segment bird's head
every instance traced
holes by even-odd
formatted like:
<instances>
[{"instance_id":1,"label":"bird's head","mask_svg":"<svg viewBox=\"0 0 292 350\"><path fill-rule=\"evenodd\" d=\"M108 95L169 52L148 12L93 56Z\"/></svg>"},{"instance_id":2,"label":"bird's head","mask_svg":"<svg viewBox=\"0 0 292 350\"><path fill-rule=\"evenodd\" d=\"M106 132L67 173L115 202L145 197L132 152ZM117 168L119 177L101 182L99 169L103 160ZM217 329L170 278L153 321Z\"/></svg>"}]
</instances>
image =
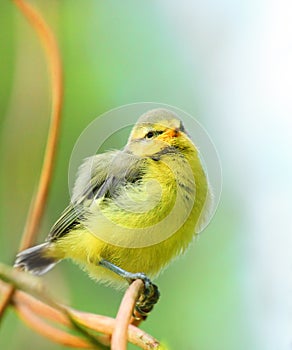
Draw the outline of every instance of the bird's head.
<instances>
[{"instance_id":1,"label":"bird's head","mask_svg":"<svg viewBox=\"0 0 292 350\"><path fill-rule=\"evenodd\" d=\"M154 109L147 112L140 117L134 127L131 133L125 149L138 156L150 156L162 151L171 147L175 148L183 152L190 148L194 147L191 141L187 135L182 122L175 113L166 109L158 108L160 109Z\"/></svg>"}]
</instances>

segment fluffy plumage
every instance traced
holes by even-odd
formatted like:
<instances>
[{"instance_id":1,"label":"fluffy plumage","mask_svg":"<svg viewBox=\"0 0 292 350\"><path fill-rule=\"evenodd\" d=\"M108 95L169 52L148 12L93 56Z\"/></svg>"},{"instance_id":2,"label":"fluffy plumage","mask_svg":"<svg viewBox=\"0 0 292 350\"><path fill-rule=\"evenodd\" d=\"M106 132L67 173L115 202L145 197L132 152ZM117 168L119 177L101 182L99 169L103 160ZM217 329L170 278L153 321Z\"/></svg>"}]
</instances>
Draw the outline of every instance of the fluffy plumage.
<instances>
[{"instance_id":1,"label":"fluffy plumage","mask_svg":"<svg viewBox=\"0 0 292 350\"><path fill-rule=\"evenodd\" d=\"M157 109L148 112L141 116L132 131L127 144L123 150L104 153L86 159L79 169L71 202L53 226L45 243L26 250L18 254L15 265L36 274L46 273L60 260L69 258L81 265L95 279L118 286L125 284L122 278L98 264L103 258L130 272L142 272L152 277L156 276L171 260L185 251L195 234L195 228L202 216L208 194L208 183L195 146L187 135L181 121L174 113L164 109Z\"/></svg>"}]
</instances>

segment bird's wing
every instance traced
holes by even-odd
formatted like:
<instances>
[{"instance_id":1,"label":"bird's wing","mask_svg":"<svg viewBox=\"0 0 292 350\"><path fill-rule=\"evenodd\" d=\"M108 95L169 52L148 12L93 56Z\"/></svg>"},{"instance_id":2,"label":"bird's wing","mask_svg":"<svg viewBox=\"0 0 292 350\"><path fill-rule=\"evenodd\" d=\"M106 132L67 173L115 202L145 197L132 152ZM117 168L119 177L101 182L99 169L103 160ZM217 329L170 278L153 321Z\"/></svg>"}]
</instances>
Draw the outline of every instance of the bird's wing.
<instances>
[{"instance_id":1,"label":"bird's wing","mask_svg":"<svg viewBox=\"0 0 292 350\"><path fill-rule=\"evenodd\" d=\"M112 197L120 186L130 182L135 182L141 178L144 168L145 162L143 158L138 158L128 153L121 151L112 151L102 154L93 156L86 159L79 169L72 196L71 203L63 212L61 216L53 226L47 238L48 241L53 241L63 236L72 229L80 224L92 202L97 199L103 197Z\"/></svg>"},{"instance_id":2,"label":"bird's wing","mask_svg":"<svg viewBox=\"0 0 292 350\"><path fill-rule=\"evenodd\" d=\"M46 240L49 241L53 241L63 236L72 229L80 223L80 215L82 215L82 209L81 207L79 211L74 205L70 204L62 213L60 217L55 223L51 229L48 236Z\"/></svg>"}]
</instances>

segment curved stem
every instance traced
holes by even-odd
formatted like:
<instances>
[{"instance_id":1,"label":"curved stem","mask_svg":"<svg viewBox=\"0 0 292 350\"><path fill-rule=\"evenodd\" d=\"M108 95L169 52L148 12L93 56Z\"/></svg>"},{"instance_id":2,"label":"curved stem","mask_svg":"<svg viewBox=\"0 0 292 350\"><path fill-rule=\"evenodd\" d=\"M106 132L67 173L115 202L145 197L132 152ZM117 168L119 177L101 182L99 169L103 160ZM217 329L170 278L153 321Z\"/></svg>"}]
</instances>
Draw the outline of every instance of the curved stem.
<instances>
[{"instance_id":1,"label":"curved stem","mask_svg":"<svg viewBox=\"0 0 292 350\"><path fill-rule=\"evenodd\" d=\"M21 0L13 0L16 5L36 30L44 47L51 73L52 102L51 121L47 141L43 164L37 191L35 196L31 204L19 250L22 250L28 247L34 242L44 211L47 199L53 171L56 154L61 118L61 112L63 92L63 84L61 60L57 44L53 33L39 13L30 5ZM14 292L14 288L11 286L4 296L0 305L0 320L1 320Z\"/></svg>"},{"instance_id":2,"label":"curved stem","mask_svg":"<svg viewBox=\"0 0 292 350\"><path fill-rule=\"evenodd\" d=\"M51 84L52 98L51 121L47 141L43 164L37 191L31 205L25 228L20 246L20 251L30 246L33 242L38 230L44 211L48 195L49 187L51 182L56 154L61 118L61 112L63 92L62 66L58 46L53 33L42 17L33 7L22 0L13 0L16 5L31 24L38 34L41 41L46 52L46 56L50 70Z\"/></svg>"},{"instance_id":3,"label":"curved stem","mask_svg":"<svg viewBox=\"0 0 292 350\"><path fill-rule=\"evenodd\" d=\"M91 344L77 336L68 333L62 330L56 328L43 321L43 320L34 313L30 311L28 307L22 304L19 304L16 309L19 316L26 323L34 330L53 341L60 344L71 347L78 348L92 348L92 344Z\"/></svg>"},{"instance_id":4,"label":"curved stem","mask_svg":"<svg viewBox=\"0 0 292 350\"><path fill-rule=\"evenodd\" d=\"M41 319L52 321L57 325L62 325L68 328L75 328L72 324L72 320L76 323L85 328L105 335L109 337L113 334L114 330L119 327L118 320L105 316L79 311L56 303L47 297L42 290L42 287L32 283L31 277L21 272L15 271L14 277L11 274L11 268L2 266L2 271L0 279L12 284L18 288L13 295L12 304L17 311L24 310L24 306L27 313L22 312L22 317L26 319L30 326L34 328L34 318L32 319L32 314ZM159 342L144 331L130 324L127 328L127 337L128 341L144 350L159 349ZM0 293L4 293L10 286L6 283L0 281ZM49 337L49 329L44 325L45 331L40 328L35 328L35 330L44 335ZM97 338L99 342L103 343L102 335ZM121 303L128 309L130 304ZM134 298L130 298L131 306ZM33 293L36 297L31 296L29 293ZM55 340L62 343L62 339ZM133 289L131 289L131 295L133 296ZM23 278L20 278L20 274L23 274ZM87 348L87 343L83 345ZM125 294L129 295L129 292ZM43 299L37 299L35 297Z\"/></svg>"},{"instance_id":5,"label":"curved stem","mask_svg":"<svg viewBox=\"0 0 292 350\"><path fill-rule=\"evenodd\" d=\"M112 350L126 350L127 346L127 340L128 336L127 336L129 324L130 324L134 308L136 302L141 293L144 288L144 284L142 280L138 279L133 282L129 287L126 292L120 305L120 307L116 317L116 325L112 334L111 347Z\"/></svg>"}]
</instances>

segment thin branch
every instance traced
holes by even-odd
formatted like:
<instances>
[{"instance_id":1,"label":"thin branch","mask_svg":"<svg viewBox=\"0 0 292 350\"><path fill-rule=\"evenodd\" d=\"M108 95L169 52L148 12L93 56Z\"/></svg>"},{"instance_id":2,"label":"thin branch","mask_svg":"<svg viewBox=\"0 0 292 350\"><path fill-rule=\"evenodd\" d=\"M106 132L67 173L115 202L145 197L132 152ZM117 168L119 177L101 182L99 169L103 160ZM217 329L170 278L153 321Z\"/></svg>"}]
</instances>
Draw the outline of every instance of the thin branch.
<instances>
[{"instance_id":1,"label":"thin branch","mask_svg":"<svg viewBox=\"0 0 292 350\"><path fill-rule=\"evenodd\" d=\"M70 309L70 312L79 323L93 330L106 334L111 335L116 327L116 320L106 316L97 315L93 314ZM153 337L142 330L130 324L128 328L128 341L146 350L159 349L159 341Z\"/></svg>"},{"instance_id":2,"label":"thin branch","mask_svg":"<svg viewBox=\"0 0 292 350\"><path fill-rule=\"evenodd\" d=\"M0 278L9 283L22 290L16 290L12 298L13 306L18 310L20 304L27 308L25 310L21 309L23 319L27 315L29 319L27 321L32 328L33 326L33 321L30 314L26 310L28 309L39 318L41 317L54 322L54 323L63 325L67 327L75 329L74 325L72 325L72 319L81 326L85 327L94 331L110 336L118 326L117 320L106 316L83 312L64 306L55 302L45 293L45 289L40 280L23 272L14 270L6 265L0 264ZM140 329L130 324L127 329L127 340L145 350L155 349L159 349L159 342L154 338ZM131 303L130 307L123 302L126 308L132 309L135 296L133 293L133 287L131 287L131 293L126 292L127 295L132 294L130 298L126 297ZM0 281L0 292L3 293L11 286ZM50 330L44 325L45 329L42 333L40 329L33 328L39 332L53 340L49 335ZM143 282L142 281L133 286L138 289ZM96 337L100 343L104 343L102 337ZM88 341L86 334L82 334ZM34 294L34 297L26 293Z\"/></svg>"},{"instance_id":3,"label":"thin branch","mask_svg":"<svg viewBox=\"0 0 292 350\"><path fill-rule=\"evenodd\" d=\"M9 304L14 292L14 288L12 286L8 286L10 287L5 291L0 304L0 321L1 321L4 314Z\"/></svg>"},{"instance_id":4,"label":"thin branch","mask_svg":"<svg viewBox=\"0 0 292 350\"><path fill-rule=\"evenodd\" d=\"M86 330L81 329L81 327L76 327L76 321L72 324L72 318L69 314L69 312L64 306L57 304L52 301L49 303L56 305L57 309L39 300L24 292L16 290L12 298L11 302L20 317L28 326L36 331L50 340L66 346L85 348L94 348L102 350L106 349L103 344L99 336L93 336ZM57 325L63 325L67 328L77 331L78 335L74 336L66 331L60 329L45 322L44 319L52 321ZM0 291L2 292L11 286L6 285L0 281ZM33 294L37 294L36 290Z\"/></svg>"},{"instance_id":5,"label":"thin branch","mask_svg":"<svg viewBox=\"0 0 292 350\"><path fill-rule=\"evenodd\" d=\"M51 120L43 164L38 187L35 198L32 203L23 235L20 250L26 249L28 247L32 244L37 233L44 211L48 195L49 188L52 176L56 154L60 126L63 89L63 85L61 60L57 43L53 33L40 14L30 5L21 0L13 0L16 5L31 24L37 32L45 50L49 68L51 72L52 107L51 112Z\"/></svg>"},{"instance_id":6,"label":"thin branch","mask_svg":"<svg viewBox=\"0 0 292 350\"><path fill-rule=\"evenodd\" d=\"M41 174L36 194L31 204L19 250L22 250L28 247L33 243L39 227L44 211L47 199L55 161L60 126L63 91L63 84L61 59L56 41L53 33L41 16L32 6L27 4L22 0L13 0L16 5L36 30L44 47L51 73L52 103L50 128L49 130L44 158ZM4 296L0 305L0 320L1 320L14 292L13 286L11 287Z\"/></svg>"},{"instance_id":7,"label":"thin branch","mask_svg":"<svg viewBox=\"0 0 292 350\"><path fill-rule=\"evenodd\" d=\"M14 297L13 302L14 306L18 307L18 304L26 305L31 311L40 316L56 323L63 325L67 327L71 327L71 323L68 319L67 315L58 310L51 306L41 301L22 291L17 290ZM1 289L1 283L0 285L0 291ZM3 285L2 288L3 290Z\"/></svg>"},{"instance_id":8,"label":"thin branch","mask_svg":"<svg viewBox=\"0 0 292 350\"><path fill-rule=\"evenodd\" d=\"M0 263L0 279L5 282L12 286L16 289L22 290L40 299L48 304L53 307L61 308L48 294L44 285L42 282L42 280L25 272L18 270L4 264Z\"/></svg>"},{"instance_id":9,"label":"thin branch","mask_svg":"<svg viewBox=\"0 0 292 350\"><path fill-rule=\"evenodd\" d=\"M21 304L17 304L17 308L16 309L19 316L21 318L34 330L53 341L63 345L72 347L81 348L93 348L92 344L91 344L77 336L72 335L66 332L56 328L48 324L35 314L26 306Z\"/></svg>"},{"instance_id":10,"label":"thin branch","mask_svg":"<svg viewBox=\"0 0 292 350\"><path fill-rule=\"evenodd\" d=\"M129 324L130 324L134 308L136 302L141 293L144 289L144 284L142 280L135 280L129 287L126 292L120 305L120 307L116 317L116 326L112 335L111 346L112 350L126 350L127 346L127 333Z\"/></svg>"},{"instance_id":11,"label":"thin branch","mask_svg":"<svg viewBox=\"0 0 292 350\"><path fill-rule=\"evenodd\" d=\"M67 319L69 323L69 327L79 332L83 336L93 345L102 349L104 349L103 344L97 337L93 337L88 331L80 326L76 320L72 317L68 308L58 303L52 298L48 294L44 285L40 279L34 276L30 275L25 272L17 270L5 265L0 263L0 277L4 282L9 283L8 290L12 285L14 289L20 289L38 298L48 305L46 305L44 311L47 312L50 305L52 313L52 308L64 315ZM50 331L46 328L45 333ZM39 300L38 306L42 306L41 305ZM12 296L14 301L16 299ZM30 322L27 323L31 324Z\"/></svg>"}]
</instances>

